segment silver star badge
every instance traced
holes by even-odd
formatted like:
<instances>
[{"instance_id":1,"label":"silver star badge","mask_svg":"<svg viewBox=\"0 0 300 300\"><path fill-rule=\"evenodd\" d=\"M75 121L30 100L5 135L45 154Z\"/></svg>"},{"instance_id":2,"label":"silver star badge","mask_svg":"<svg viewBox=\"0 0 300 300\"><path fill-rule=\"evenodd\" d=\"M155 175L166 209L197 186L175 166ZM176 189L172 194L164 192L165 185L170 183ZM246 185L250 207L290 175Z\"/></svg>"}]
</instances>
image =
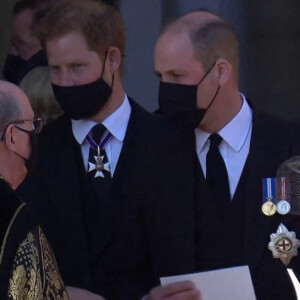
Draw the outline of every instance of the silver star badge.
<instances>
[{"instance_id":1,"label":"silver star badge","mask_svg":"<svg viewBox=\"0 0 300 300\"><path fill-rule=\"evenodd\" d=\"M97 163L93 163L89 162L88 165L88 172L90 172L96 170L96 172L94 178L98 177L102 177L104 178L103 170L110 172L110 167L109 162L105 163L103 163L104 156L96 155L98 156L94 156L95 162Z\"/></svg>"},{"instance_id":2,"label":"silver star badge","mask_svg":"<svg viewBox=\"0 0 300 300\"><path fill-rule=\"evenodd\" d=\"M280 258L283 264L288 265L293 257L298 255L298 251L297 249L300 245L300 241L296 238L296 234L292 231L288 231L286 227L281 223L278 228L276 233L272 233L270 236L271 240L268 245L269 250L271 250L274 258Z\"/></svg>"}]
</instances>

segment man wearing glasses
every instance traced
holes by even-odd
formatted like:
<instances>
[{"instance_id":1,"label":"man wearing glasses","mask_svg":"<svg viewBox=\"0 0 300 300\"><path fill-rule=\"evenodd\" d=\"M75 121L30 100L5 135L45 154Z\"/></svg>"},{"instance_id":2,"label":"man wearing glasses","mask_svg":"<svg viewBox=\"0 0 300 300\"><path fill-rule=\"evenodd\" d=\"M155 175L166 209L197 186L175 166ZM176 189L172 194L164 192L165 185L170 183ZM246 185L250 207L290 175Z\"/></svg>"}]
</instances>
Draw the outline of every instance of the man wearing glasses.
<instances>
[{"instance_id":1,"label":"man wearing glasses","mask_svg":"<svg viewBox=\"0 0 300 300\"><path fill-rule=\"evenodd\" d=\"M32 150L31 140L42 127L42 122L41 118L35 119L27 96L16 86L4 81L0 81L0 197L0 241L1 245L0 260L0 299L51 299L59 299L69 299L63 283L60 277L54 257L40 226L34 221L26 204L17 197L14 191L24 179L27 173L27 165L31 158Z\"/></svg>"}]
</instances>

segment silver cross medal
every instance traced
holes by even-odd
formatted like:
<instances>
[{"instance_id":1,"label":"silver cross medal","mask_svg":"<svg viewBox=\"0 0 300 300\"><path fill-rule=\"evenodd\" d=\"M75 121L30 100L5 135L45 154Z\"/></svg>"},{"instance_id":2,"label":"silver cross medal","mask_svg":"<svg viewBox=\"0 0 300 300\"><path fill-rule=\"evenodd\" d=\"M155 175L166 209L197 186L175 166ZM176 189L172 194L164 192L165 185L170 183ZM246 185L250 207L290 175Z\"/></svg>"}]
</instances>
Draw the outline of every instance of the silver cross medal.
<instances>
[{"instance_id":1,"label":"silver cross medal","mask_svg":"<svg viewBox=\"0 0 300 300\"><path fill-rule=\"evenodd\" d=\"M90 172L96 170L96 172L94 178L99 177L105 177L102 171L104 170L110 172L110 169L109 162L105 163L103 163L104 156L101 156L100 152L100 148L98 145L97 150L97 155L95 156L94 157L96 163L93 163L89 162L88 168L88 172Z\"/></svg>"}]
</instances>

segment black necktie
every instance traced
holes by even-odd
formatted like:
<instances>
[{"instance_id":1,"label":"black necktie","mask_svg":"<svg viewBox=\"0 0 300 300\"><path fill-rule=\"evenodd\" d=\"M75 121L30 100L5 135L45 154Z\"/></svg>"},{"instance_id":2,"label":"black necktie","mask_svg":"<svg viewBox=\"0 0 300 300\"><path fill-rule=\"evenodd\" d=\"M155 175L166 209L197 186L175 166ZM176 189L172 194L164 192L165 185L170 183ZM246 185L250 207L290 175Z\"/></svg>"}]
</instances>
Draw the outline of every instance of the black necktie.
<instances>
[{"instance_id":1,"label":"black necktie","mask_svg":"<svg viewBox=\"0 0 300 300\"><path fill-rule=\"evenodd\" d=\"M90 145L89 158L89 162L88 171L90 178L98 179L109 179L111 178L110 169L109 163L107 158L106 151L103 149L92 147ZM101 124L96 124L92 129L92 138L95 143L95 144L99 145L101 141L101 139L103 135L106 130L105 126ZM100 149L100 154L99 152Z\"/></svg>"},{"instance_id":2,"label":"black necktie","mask_svg":"<svg viewBox=\"0 0 300 300\"><path fill-rule=\"evenodd\" d=\"M93 253L99 248L99 235L95 234L95 230L103 227L103 224L107 224L107 216L110 216L110 207L114 204L113 189L113 182L111 178L110 172L105 169L109 169L107 164L108 162L106 153L103 148L98 154L98 146L101 141L101 145L104 149L103 143L103 139L106 139L107 135L105 126L101 124L97 124L92 129L90 134L92 141L87 137L86 139L90 145L88 169L88 182L87 189L83 198L83 205L88 238L87 240L89 248L88 253L93 270L95 257L97 257L97 263L98 261L98 254ZM101 158L104 169L100 168L96 169L98 156Z\"/></svg>"},{"instance_id":3,"label":"black necktie","mask_svg":"<svg viewBox=\"0 0 300 300\"><path fill-rule=\"evenodd\" d=\"M217 134L213 134L209 137L210 141L210 147L206 159L206 178L207 184L217 202L217 205L221 211L227 207L230 203L230 193L228 175L225 163L222 156L219 151L218 147L222 140L222 138Z\"/></svg>"}]
</instances>

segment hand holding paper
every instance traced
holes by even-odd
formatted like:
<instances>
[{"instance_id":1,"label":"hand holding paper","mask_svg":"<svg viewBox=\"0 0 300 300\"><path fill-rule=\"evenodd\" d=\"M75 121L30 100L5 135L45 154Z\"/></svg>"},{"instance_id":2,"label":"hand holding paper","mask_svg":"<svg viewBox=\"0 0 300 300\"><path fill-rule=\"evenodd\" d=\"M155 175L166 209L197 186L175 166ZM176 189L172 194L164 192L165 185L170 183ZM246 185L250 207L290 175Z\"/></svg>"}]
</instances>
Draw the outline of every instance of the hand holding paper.
<instances>
[{"instance_id":1,"label":"hand holding paper","mask_svg":"<svg viewBox=\"0 0 300 300\"><path fill-rule=\"evenodd\" d=\"M205 272L190 274L168 277L161 278L161 282L163 286L171 283L189 280L193 282L197 288L201 291L202 299L205 300L218 300L222 299L239 300L254 300L256 299L252 282L248 266L241 266L243 267L238 267Z\"/></svg>"},{"instance_id":2,"label":"hand holding paper","mask_svg":"<svg viewBox=\"0 0 300 300\"><path fill-rule=\"evenodd\" d=\"M202 300L200 292L192 281L181 281L174 283L168 284L164 286L159 286L154 288L150 291L149 296L145 299L148 300L170 300L174 299L179 300Z\"/></svg>"}]
</instances>

